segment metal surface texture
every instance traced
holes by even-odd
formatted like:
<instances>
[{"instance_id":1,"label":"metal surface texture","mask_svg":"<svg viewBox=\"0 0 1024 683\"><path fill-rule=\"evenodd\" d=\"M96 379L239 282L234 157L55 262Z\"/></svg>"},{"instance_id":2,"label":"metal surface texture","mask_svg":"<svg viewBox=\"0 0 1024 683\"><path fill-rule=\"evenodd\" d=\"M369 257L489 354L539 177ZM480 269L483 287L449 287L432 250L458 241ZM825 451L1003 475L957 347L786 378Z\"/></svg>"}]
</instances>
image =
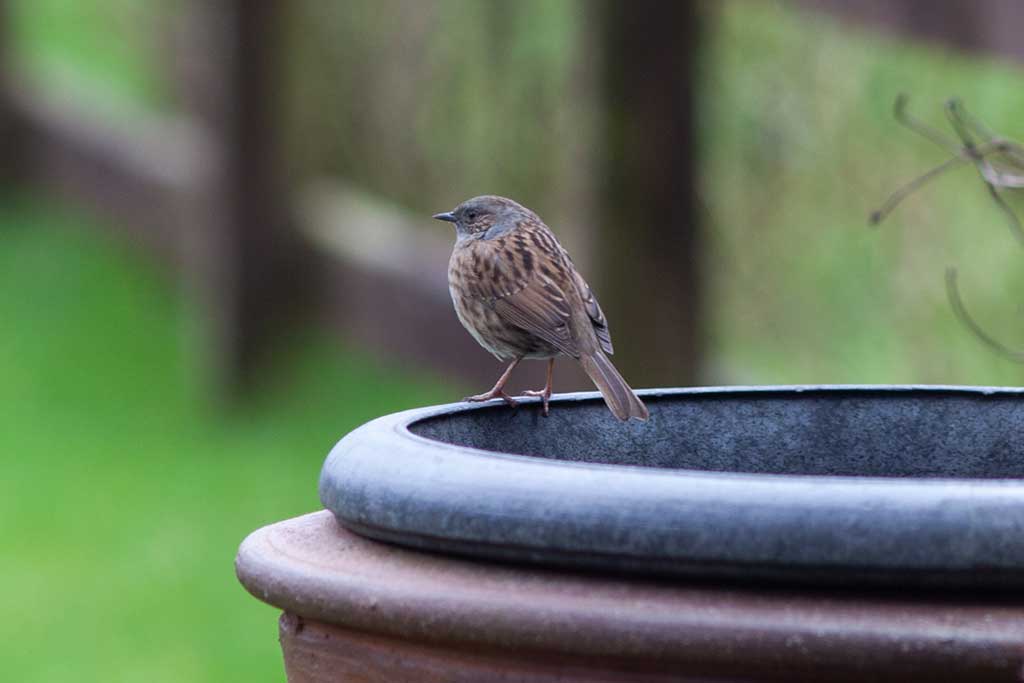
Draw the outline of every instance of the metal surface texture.
<instances>
[{"instance_id":1,"label":"metal surface texture","mask_svg":"<svg viewBox=\"0 0 1024 683\"><path fill-rule=\"evenodd\" d=\"M379 418L350 433L330 452L320 478L321 501L345 526L363 535L416 548L483 557L599 570L738 580L765 579L823 583L1020 589L1024 584L1024 393L1018 389L902 386L807 386L679 389L640 392L652 412L649 423L619 424L595 394L572 394L554 398L550 418L542 418L535 402L520 407L449 405L414 410Z\"/></svg>"},{"instance_id":2,"label":"metal surface texture","mask_svg":"<svg viewBox=\"0 0 1024 683\"><path fill-rule=\"evenodd\" d=\"M721 587L639 577L607 576L454 558L408 550L362 538L342 528L326 510L258 529L242 543L235 566L240 580L254 596L284 610L280 635L290 682L299 683L334 680L385 681L836 681L1018 681L1024 656L1024 604L1004 597L947 592L795 590L759 585Z\"/></svg>"}]
</instances>

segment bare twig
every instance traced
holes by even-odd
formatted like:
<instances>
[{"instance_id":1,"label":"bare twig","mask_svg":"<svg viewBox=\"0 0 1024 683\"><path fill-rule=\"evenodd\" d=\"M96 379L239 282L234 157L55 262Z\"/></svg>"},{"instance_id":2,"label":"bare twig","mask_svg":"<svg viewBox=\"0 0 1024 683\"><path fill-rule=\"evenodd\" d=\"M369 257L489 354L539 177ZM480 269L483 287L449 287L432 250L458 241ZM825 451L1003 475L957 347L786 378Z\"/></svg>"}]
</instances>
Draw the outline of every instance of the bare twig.
<instances>
[{"instance_id":1,"label":"bare twig","mask_svg":"<svg viewBox=\"0 0 1024 683\"><path fill-rule=\"evenodd\" d=\"M988 127L981 123L978 119L968 112L959 98L951 98L946 103L945 108L948 118L950 118L955 130L973 130L977 136L987 142L997 138L996 134L991 131ZM967 139L966 134L960 134L959 136L962 142Z\"/></svg>"},{"instance_id":2,"label":"bare twig","mask_svg":"<svg viewBox=\"0 0 1024 683\"><path fill-rule=\"evenodd\" d=\"M1020 221L1013 209L1009 206L997 190L995 186L986 182L986 187L991 197L1004 214L1010 227L1012 233L1019 243L1024 244L1024 230L1021 225Z\"/></svg>"},{"instance_id":3,"label":"bare twig","mask_svg":"<svg viewBox=\"0 0 1024 683\"><path fill-rule=\"evenodd\" d=\"M1024 246L1024 228L1016 214L999 193L999 189L1024 188L1024 146L997 136L967 111L959 99L954 98L947 101L944 110L957 138L950 137L910 115L907 109L908 98L906 94L900 94L895 101L893 115L900 124L951 153L953 157L900 187L887 198L880 208L870 214L869 221L873 226L880 223L908 196L945 172L966 163L974 165L994 202L1003 213L1015 238Z\"/></svg>"},{"instance_id":4,"label":"bare twig","mask_svg":"<svg viewBox=\"0 0 1024 683\"><path fill-rule=\"evenodd\" d=\"M894 105L894 116L899 123L951 153L952 157L897 189L868 220L874 225L885 219L905 198L938 176L951 169L968 163L974 166L992 199L1005 217L1012 233L1020 244L1024 246L1024 229L1018 216L1002 195L1000 190L1024 188L1024 147L1015 142L1001 138L970 114L959 99L953 98L946 102L944 111L957 139L951 138L910 115L907 111L908 96L900 93ZM957 272L953 267L946 270L946 290L951 307L962 324L983 343L1001 356L1019 362L1024 362L1024 350L1015 350L1003 344L990 335L970 316L961 298L957 284Z\"/></svg>"},{"instance_id":5,"label":"bare twig","mask_svg":"<svg viewBox=\"0 0 1024 683\"><path fill-rule=\"evenodd\" d=\"M882 222L904 199L929 182L938 177L948 170L967 162L963 157L956 156L949 159L938 166L904 184L889 196L881 206L870 214L869 221L873 226Z\"/></svg>"},{"instance_id":6,"label":"bare twig","mask_svg":"<svg viewBox=\"0 0 1024 683\"><path fill-rule=\"evenodd\" d=\"M961 152L961 147L955 139L947 136L908 113L907 108L909 97L904 93L900 93L894 104L893 115L897 122L937 145L946 149L953 154L959 156Z\"/></svg>"},{"instance_id":7,"label":"bare twig","mask_svg":"<svg viewBox=\"0 0 1024 683\"><path fill-rule=\"evenodd\" d=\"M981 341L992 350L1006 358L1019 362L1024 362L1024 350L1016 350L1006 346L987 333L968 313L960 295L957 283L957 270L951 267L947 269L945 278L948 299L953 310L958 319Z\"/></svg>"},{"instance_id":8,"label":"bare twig","mask_svg":"<svg viewBox=\"0 0 1024 683\"><path fill-rule=\"evenodd\" d=\"M1004 170L1005 166L993 164L986 161L981 168L984 179L991 185L999 187L1014 189L1024 188L1024 175ZM1019 148L1009 147L1000 140L997 144L1002 148L1000 152L1006 154L1012 158L1014 152L1020 153ZM1019 160L1015 159L1010 167L1015 169L1024 168L1024 155Z\"/></svg>"},{"instance_id":9,"label":"bare twig","mask_svg":"<svg viewBox=\"0 0 1024 683\"><path fill-rule=\"evenodd\" d=\"M1024 171L1024 147L1012 141L999 137L967 111L959 99L953 98L946 103L947 116L964 143L965 150L978 165L986 182L997 187L1015 188L1024 187L1024 175L1005 170ZM982 146L975 146L969 134L971 130L986 143ZM998 157L1004 157L1001 162Z\"/></svg>"},{"instance_id":10,"label":"bare twig","mask_svg":"<svg viewBox=\"0 0 1024 683\"><path fill-rule=\"evenodd\" d=\"M877 225L887 218L904 200L920 188L949 170L967 163L974 165L984 182L989 195L1005 217L1017 241L1024 245L1024 229L1016 213L999 194L997 187L1024 187L1024 148L1015 142L998 137L968 112L961 100L954 98L948 100L945 105L946 118L956 135L955 140L907 113L908 96L901 92L893 105L893 117L903 126L943 148L953 156L934 168L897 188L876 211L872 211L868 219L871 225ZM1005 158L1001 163L989 161L992 156Z\"/></svg>"},{"instance_id":11,"label":"bare twig","mask_svg":"<svg viewBox=\"0 0 1024 683\"><path fill-rule=\"evenodd\" d=\"M1009 149L1012 143L1003 142L997 145L991 144L994 136L988 129L969 113L958 98L952 98L946 102L945 112L953 128L963 145L963 154L973 162L991 197L1005 216L1012 233L1019 243L1024 244L1024 230L1017 215L996 189L1004 185L993 181L1002 179L986 158L991 153L999 153ZM972 136L972 131L983 137L984 143L980 148Z\"/></svg>"}]
</instances>

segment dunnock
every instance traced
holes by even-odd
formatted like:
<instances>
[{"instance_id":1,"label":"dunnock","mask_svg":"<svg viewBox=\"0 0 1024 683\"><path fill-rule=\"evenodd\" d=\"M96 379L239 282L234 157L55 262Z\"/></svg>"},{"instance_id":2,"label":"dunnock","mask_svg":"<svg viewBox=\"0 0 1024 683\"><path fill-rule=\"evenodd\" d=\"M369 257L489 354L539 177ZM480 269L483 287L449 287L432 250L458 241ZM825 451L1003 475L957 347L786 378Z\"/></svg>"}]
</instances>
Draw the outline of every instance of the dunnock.
<instances>
[{"instance_id":1,"label":"dunnock","mask_svg":"<svg viewBox=\"0 0 1024 683\"><path fill-rule=\"evenodd\" d=\"M457 238L448 269L449 290L459 319L476 341L500 360L511 363L490 391L464 399L468 401L484 401L499 397L513 407L516 403L503 389L512 371L522 359L548 359L546 387L525 394L543 398L543 414L547 416L555 357L562 354L577 360L602 394L611 412L620 420L648 419L648 411L606 356L613 352L607 322L593 293L551 231L534 212L509 199L496 196L481 196L466 201L450 212L436 214L433 218L455 223Z\"/></svg>"}]
</instances>

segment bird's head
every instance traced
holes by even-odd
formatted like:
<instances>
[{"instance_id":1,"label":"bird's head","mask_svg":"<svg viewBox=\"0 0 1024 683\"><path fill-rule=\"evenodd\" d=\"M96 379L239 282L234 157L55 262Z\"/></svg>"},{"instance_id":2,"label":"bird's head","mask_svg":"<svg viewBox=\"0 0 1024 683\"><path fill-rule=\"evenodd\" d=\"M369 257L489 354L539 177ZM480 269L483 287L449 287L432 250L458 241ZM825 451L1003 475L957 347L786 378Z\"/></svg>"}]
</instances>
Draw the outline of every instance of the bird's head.
<instances>
[{"instance_id":1,"label":"bird's head","mask_svg":"<svg viewBox=\"0 0 1024 683\"><path fill-rule=\"evenodd\" d=\"M523 221L531 218L539 220L533 212L514 201L500 196L486 195L472 198L462 203L452 211L436 214L432 218L454 223L459 241L467 239L491 239L505 233L514 228Z\"/></svg>"}]
</instances>

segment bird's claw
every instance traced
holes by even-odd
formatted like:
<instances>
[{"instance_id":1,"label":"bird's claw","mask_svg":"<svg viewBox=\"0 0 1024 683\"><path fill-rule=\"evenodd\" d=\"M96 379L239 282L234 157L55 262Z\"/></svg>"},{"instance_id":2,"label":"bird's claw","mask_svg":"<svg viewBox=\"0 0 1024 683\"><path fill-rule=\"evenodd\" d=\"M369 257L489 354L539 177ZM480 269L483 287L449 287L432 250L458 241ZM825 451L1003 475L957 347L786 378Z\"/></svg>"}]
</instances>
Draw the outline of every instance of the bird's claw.
<instances>
[{"instance_id":1,"label":"bird's claw","mask_svg":"<svg viewBox=\"0 0 1024 683\"><path fill-rule=\"evenodd\" d=\"M502 399L505 403L511 407L515 407L519 404L513 398L501 390L495 391L493 390L482 394L465 397L463 400L466 402L483 402L498 398Z\"/></svg>"},{"instance_id":2,"label":"bird's claw","mask_svg":"<svg viewBox=\"0 0 1024 683\"><path fill-rule=\"evenodd\" d=\"M547 388L542 390L524 390L522 394L532 397L542 397L542 413L544 417L549 417L549 401L551 394L551 390Z\"/></svg>"}]
</instances>

